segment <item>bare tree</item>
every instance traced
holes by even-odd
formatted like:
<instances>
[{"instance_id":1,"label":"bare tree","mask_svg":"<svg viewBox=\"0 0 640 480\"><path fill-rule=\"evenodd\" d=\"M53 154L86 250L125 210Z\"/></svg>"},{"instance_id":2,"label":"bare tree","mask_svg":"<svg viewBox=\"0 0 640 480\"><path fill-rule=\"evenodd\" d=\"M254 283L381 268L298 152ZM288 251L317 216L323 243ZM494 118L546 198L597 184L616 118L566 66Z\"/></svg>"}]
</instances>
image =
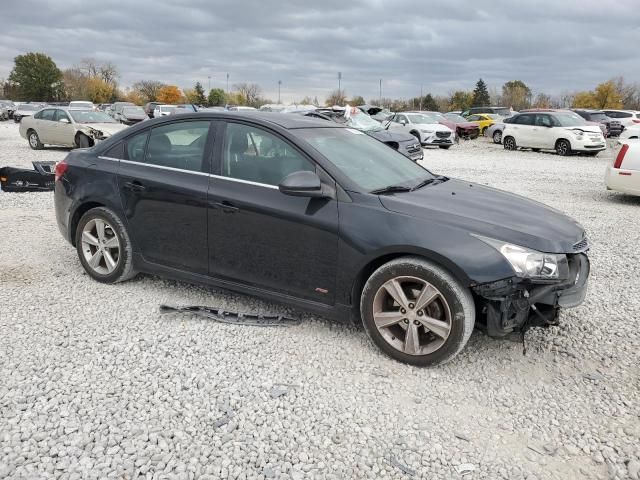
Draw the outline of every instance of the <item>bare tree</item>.
<instances>
[{"instance_id":1,"label":"bare tree","mask_svg":"<svg viewBox=\"0 0 640 480\"><path fill-rule=\"evenodd\" d=\"M107 83L111 85L115 85L116 81L119 76L119 73L116 65L110 62L99 65L99 73L102 80Z\"/></svg>"},{"instance_id":2,"label":"bare tree","mask_svg":"<svg viewBox=\"0 0 640 480\"><path fill-rule=\"evenodd\" d=\"M162 88L166 85L160 81L150 80L141 80L132 85L132 89L138 92L143 99L148 102L156 101L159 91Z\"/></svg>"},{"instance_id":3,"label":"bare tree","mask_svg":"<svg viewBox=\"0 0 640 480\"><path fill-rule=\"evenodd\" d=\"M344 90L335 90L330 93L325 102L327 106L331 106L335 105L344 106L346 102L346 95Z\"/></svg>"},{"instance_id":4,"label":"bare tree","mask_svg":"<svg viewBox=\"0 0 640 480\"><path fill-rule=\"evenodd\" d=\"M237 92L241 98L243 102L248 106L258 107L260 103L262 91L261 87L257 84L253 83L248 83L244 82L242 83L234 84L233 87Z\"/></svg>"}]
</instances>

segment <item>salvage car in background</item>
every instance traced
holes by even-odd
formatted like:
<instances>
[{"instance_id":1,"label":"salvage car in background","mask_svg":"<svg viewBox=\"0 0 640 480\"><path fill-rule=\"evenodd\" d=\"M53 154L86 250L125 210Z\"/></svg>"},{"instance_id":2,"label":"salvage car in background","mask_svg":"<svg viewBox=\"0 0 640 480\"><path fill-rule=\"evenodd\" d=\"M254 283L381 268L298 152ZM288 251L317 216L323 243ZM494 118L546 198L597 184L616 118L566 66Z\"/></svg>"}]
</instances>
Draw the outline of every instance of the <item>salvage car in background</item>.
<instances>
[{"instance_id":1,"label":"salvage car in background","mask_svg":"<svg viewBox=\"0 0 640 480\"><path fill-rule=\"evenodd\" d=\"M92 110L96 110L95 106L92 102L88 101L70 101L68 105L69 108L86 109Z\"/></svg>"},{"instance_id":2,"label":"salvage car in background","mask_svg":"<svg viewBox=\"0 0 640 480\"><path fill-rule=\"evenodd\" d=\"M112 118L102 112L64 108L46 108L37 112L31 117L24 118L20 123L19 131L21 136L28 140L31 149L42 149L46 145L55 145L69 147L79 147L84 148L89 147L117 132L126 128L126 126L118 123Z\"/></svg>"},{"instance_id":3,"label":"salvage car in background","mask_svg":"<svg viewBox=\"0 0 640 480\"><path fill-rule=\"evenodd\" d=\"M384 124L387 129L406 132L416 137L423 146L437 146L443 149L448 149L455 141L455 133L449 128L439 123L432 117L415 112L403 112L401 113L396 113L391 117Z\"/></svg>"},{"instance_id":4,"label":"salvage car in background","mask_svg":"<svg viewBox=\"0 0 640 480\"><path fill-rule=\"evenodd\" d=\"M420 144L414 136L410 134L401 132L390 131L382 127L380 123L373 119L357 107L351 107L347 105L346 107L330 108L319 108L313 111L304 113L305 116L327 120L342 124L358 130L384 143L414 161L418 161L423 159L423 151Z\"/></svg>"},{"instance_id":5,"label":"salvage car in background","mask_svg":"<svg viewBox=\"0 0 640 480\"><path fill-rule=\"evenodd\" d=\"M467 121L477 124L480 130L480 134L484 136L488 128L494 124L503 121L505 117L501 117L500 115L488 113L489 114L473 114L466 117Z\"/></svg>"},{"instance_id":6,"label":"salvage car in background","mask_svg":"<svg viewBox=\"0 0 640 480\"><path fill-rule=\"evenodd\" d=\"M449 361L464 348L477 321L493 337L504 337L532 326L557 325L559 308L578 306L585 298L589 274L588 241L582 226L556 210L514 194L434 174L368 135L337 124L296 115L229 112L171 116L137 124L91 149L72 151L56 167L54 203L59 232L75 247L80 262L91 279L109 284L131 279L139 271L216 286L283 302L339 320L361 322L373 343L394 359L422 367Z\"/></svg>"},{"instance_id":7,"label":"salvage car in background","mask_svg":"<svg viewBox=\"0 0 640 480\"><path fill-rule=\"evenodd\" d=\"M14 111L13 118L15 123L19 123L23 118L31 116L36 112L41 109L47 105L37 104L33 104L25 103L17 106L16 110Z\"/></svg>"},{"instance_id":8,"label":"salvage car in background","mask_svg":"<svg viewBox=\"0 0 640 480\"><path fill-rule=\"evenodd\" d=\"M138 106L124 106L120 112L114 113L114 120L115 120L126 125L132 125L141 121L148 120L148 117L145 112L143 108Z\"/></svg>"},{"instance_id":9,"label":"salvage car in background","mask_svg":"<svg viewBox=\"0 0 640 480\"><path fill-rule=\"evenodd\" d=\"M613 161L606 167L605 182L607 189L632 195L640 196L640 140L632 140L628 141L618 141L614 149Z\"/></svg>"},{"instance_id":10,"label":"salvage car in background","mask_svg":"<svg viewBox=\"0 0 640 480\"><path fill-rule=\"evenodd\" d=\"M476 139L480 134L480 127L474 123L470 122L463 117L457 114L444 114L437 112L428 112L435 115L439 119L441 123L456 131L456 135L460 138L469 139Z\"/></svg>"},{"instance_id":11,"label":"salvage car in background","mask_svg":"<svg viewBox=\"0 0 640 480\"><path fill-rule=\"evenodd\" d=\"M622 123L618 120L614 120L610 118L601 110L581 109L573 109L572 111L579 115L586 120L592 122L597 122L603 125L606 130L606 136L610 136L617 137L622 133L623 129Z\"/></svg>"},{"instance_id":12,"label":"salvage car in background","mask_svg":"<svg viewBox=\"0 0 640 480\"><path fill-rule=\"evenodd\" d=\"M511 118L511 122L505 124L502 136L502 142L506 150L515 150L519 148L530 148L534 150L555 150L558 155L566 156L576 152L580 152L594 156L606 149L606 141L599 127L594 125L588 125L586 121L573 113L557 111L559 112L537 112L519 113Z\"/></svg>"},{"instance_id":13,"label":"salvage car in background","mask_svg":"<svg viewBox=\"0 0 640 480\"><path fill-rule=\"evenodd\" d=\"M15 110L15 105L13 101L9 100L0 100L0 114L3 118L2 119L6 120L12 117Z\"/></svg>"}]
</instances>

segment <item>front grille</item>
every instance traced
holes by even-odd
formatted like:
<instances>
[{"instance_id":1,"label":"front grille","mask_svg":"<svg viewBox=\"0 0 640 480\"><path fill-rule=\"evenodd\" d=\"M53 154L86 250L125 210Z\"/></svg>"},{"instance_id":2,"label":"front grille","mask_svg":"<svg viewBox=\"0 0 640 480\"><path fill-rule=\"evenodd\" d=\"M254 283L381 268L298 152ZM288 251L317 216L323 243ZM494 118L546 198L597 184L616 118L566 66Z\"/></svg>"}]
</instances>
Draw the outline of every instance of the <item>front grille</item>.
<instances>
[{"instance_id":1,"label":"front grille","mask_svg":"<svg viewBox=\"0 0 640 480\"><path fill-rule=\"evenodd\" d=\"M447 132L440 131L436 132L436 136L439 138L449 138L451 134L451 132Z\"/></svg>"},{"instance_id":2,"label":"front grille","mask_svg":"<svg viewBox=\"0 0 640 480\"><path fill-rule=\"evenodd\" d=\"M581 252L587 250L589 246L588 238L584 237L583 239L576 243L572 247L574 252Z\"/></svg>"}]
</instances>

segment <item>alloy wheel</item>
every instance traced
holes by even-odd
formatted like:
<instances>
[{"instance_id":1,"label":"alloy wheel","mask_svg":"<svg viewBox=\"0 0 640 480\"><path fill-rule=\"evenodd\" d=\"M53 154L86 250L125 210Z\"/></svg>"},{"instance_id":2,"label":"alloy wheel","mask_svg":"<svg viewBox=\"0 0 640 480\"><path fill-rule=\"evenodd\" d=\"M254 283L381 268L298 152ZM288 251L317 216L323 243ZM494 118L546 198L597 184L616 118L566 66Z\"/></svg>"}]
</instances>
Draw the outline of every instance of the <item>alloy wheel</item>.
<instances>
[{"instance_id":1,"label":"alloy wheel","mask_svg":"<svg viewBox=\"0 0 640 480\"><path fill-rule=\"evenodd\" d=\"M493 139L494 143L498 144L501 143L502 137L502 132L500 131L496 131L493 135Z\"/></svg>"},{"instance_id":2,"label":"alloy wheel","mask_svg":"<svg viewBox=\"0 0 640 480\"><path fill-rule=\"evenodd\" d=\"M29 135L29 141L32 148L37 148L38 146L38 141L39 141L36 133L34 132Z\"/></svg>"},{"instance_id":3,"label":"alloy wheel","mask_svg":"<svg viewBox=\"0 0 640 480\"><path fill-rule=\"evenodd\" d=\"M81 242L84 257L89 267L95 272L102 275L107 275L113 272L116 268L120 259L120 242L112 226L104 220L100 218L93 218L87 222L82 231Z\"/></svg>"},{"instance_id":4,"label":"alloy wheel","mask_svg":"<svg viewBox=\"0 0 640 480\"><path fill-rule=\"evenodd\" d=\"M382 285L376 293L373 302L373 318L377 330L389 345L402 352L409 355L425 355L435 352L444 345L451 332L451 310L443 294L430 283L420 278L407 276L393 278Z\"/></svg>"},{"instance_id":5,"label":"alloy wheel","mask_svg":"<svg viewBox=\"0 0 640 480\"><path fill-rule=\"evenodd\" d=\"M556 150L556 151L559 155L563 156L567 155L568 151L569 151L569 147L566 141L562 140L560 140L557 145Z\"/></svg>"},{"instance_id":6,"label":"alloy wheel","mask_svg":"<svg viewBox=\"0 0 640 480\"><path fill-rule=\"evenodd\" d=\"M515 139L514 141L513 137L507 137L503 142L504 148L507 150L515 150L516 148L515 143Z\"/></svg>"}]
</instances>

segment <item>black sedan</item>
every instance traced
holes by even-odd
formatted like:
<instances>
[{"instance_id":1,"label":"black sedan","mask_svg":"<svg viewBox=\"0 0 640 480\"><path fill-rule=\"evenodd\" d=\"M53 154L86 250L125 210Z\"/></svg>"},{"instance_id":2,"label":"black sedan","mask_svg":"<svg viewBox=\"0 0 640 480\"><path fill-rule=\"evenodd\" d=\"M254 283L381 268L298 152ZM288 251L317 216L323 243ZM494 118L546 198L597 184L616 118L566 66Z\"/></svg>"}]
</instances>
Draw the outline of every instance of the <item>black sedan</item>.
<instances>
[{"instance_id":1,"label":"black sedan","mask_svg":"<svg viewBox=\"0 0 640 480\"><path fill-rule=\"evenodd\" d=\"M331 122L275 113L205 113L168 116L137 124L88 149L72 151L56 168L55 195L56 220L63 235L76 249L81 263L91 278L104 283L120 282L143 272L222 287L307 309L331 318L361 322L372 341L388 355L400 361L422 366L443 363L463 349L475 324L497 337L504 337L532 326L557 325L559 307L574 307L584 300L589 272L588 243L583 227L562 213L516 195L475 184L436 175L360 131Z\"/></svg>"},{"instance_id":2,"label":"black sedan","mask_svg":"<svg viewBox=\"0 0 640 480\"><path fill-rule=\"evenodd\" d=\"M356 107L349 107L340 109L326 108L321 108L303 113L305 116L333 121L356 129L384 143L414 161L418 161L423 159L423 151L419 141L411 134L399 132L392 132L382 127L380 123Z\"/></svg>"}]
</instances>

